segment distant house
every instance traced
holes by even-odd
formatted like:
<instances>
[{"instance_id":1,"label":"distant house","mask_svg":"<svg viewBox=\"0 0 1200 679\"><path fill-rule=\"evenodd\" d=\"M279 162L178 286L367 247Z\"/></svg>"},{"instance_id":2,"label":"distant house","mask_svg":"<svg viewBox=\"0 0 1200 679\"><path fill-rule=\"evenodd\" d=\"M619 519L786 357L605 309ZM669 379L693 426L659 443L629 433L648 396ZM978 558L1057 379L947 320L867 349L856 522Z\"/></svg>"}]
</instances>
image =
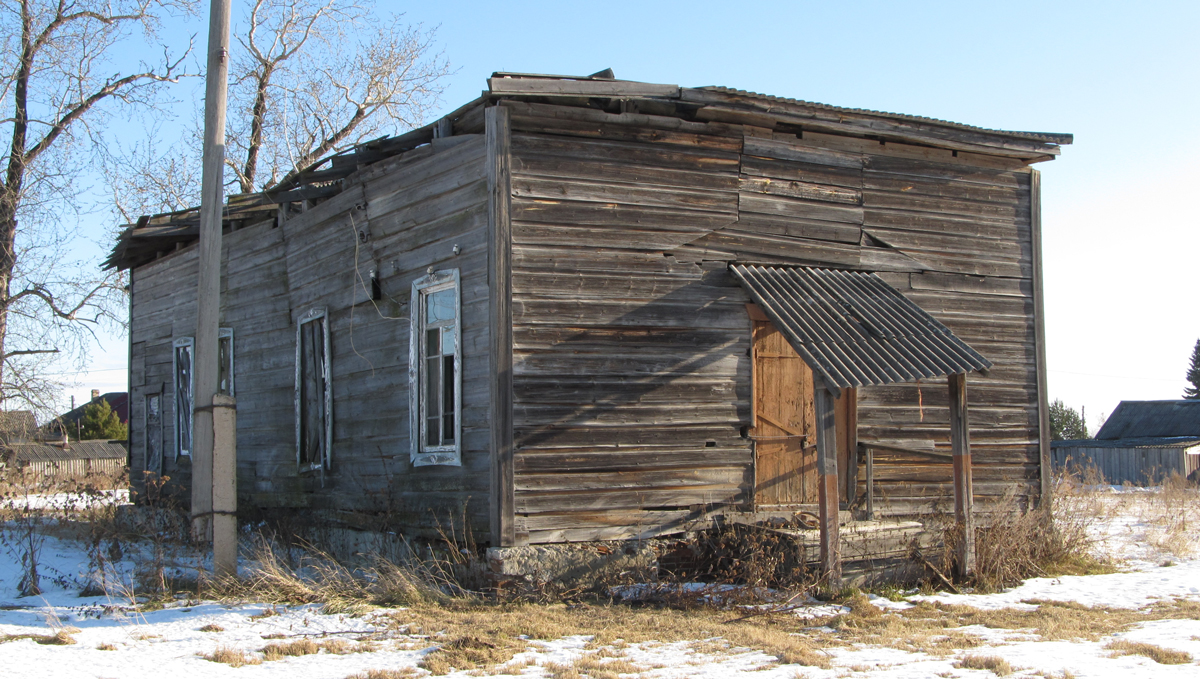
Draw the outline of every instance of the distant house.
<instances>
[{"instance_id":1,"label":"distant house","mask_svg":"<svg viewBox=\"0 0 1200 679\"><path fill-rule=\"evenodd\" d=\"M1122 401L1098 432L1094 440L1075 440L1052 442L1052 457L1056 468L1081 469L1088 466L1095 466L1107 482L1116 484L1153 485L1176 473L1194 480L1200 475L1200 406L1200 400L1171 400L1167 401Z\"/></svg>"},{"instance_id":2,"label":"distant house","mask_svg":"<svg viewBox=\"0 0 1200 679\"><path fill-rule=\"evenodd\" d=\"M91 400L76 407L61 415L46 426L46 432L49 437L59 438L64 432L73 439L79 439L80 423L87 407L102 400L107 402L123 424L129 424L128 392L109 392L101 395L98 389L93 389L91 393Z\"/></svg>"},{"instance_id":3,"label":"distant house","mask_svg":"<svg viewBox=\"0 0 1200 679\"><path fill-rule=\"evenodd\" d=\"M124 441L91 441L11 443L0 448L0 466L9 469L25 469L42 476L49 476L63 479L70 478L81 479L89 475L100 475L113 476L123 472L127 464L128 451Z\"/></svg>"}]
</instances>

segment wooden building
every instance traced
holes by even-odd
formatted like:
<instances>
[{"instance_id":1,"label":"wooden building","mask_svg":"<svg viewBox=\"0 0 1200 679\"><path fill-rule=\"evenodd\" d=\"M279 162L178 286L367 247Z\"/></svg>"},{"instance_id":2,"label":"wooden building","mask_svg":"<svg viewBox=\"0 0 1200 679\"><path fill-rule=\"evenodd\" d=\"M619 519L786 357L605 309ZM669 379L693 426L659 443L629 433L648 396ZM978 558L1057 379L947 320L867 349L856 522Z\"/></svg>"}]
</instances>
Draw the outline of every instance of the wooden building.
<instances>
[{"instance_id":1,"label":"wooden building","mask_svg":"<svg viewBox=\"0 0 1200 679\"><path fill-rule=\"evenodd\" d=\"M128 452L126 441L88 440L67 442L30 442L10 443L0 447L0 469L21 470L39 477L60 480L83 480L89 477L101 477L114 480L125 472Z\"/></svg>"},{"instance_id":2,"label":"wooden building","mask_svg":"<svg viewBox=\"0 0 1200 679\"><path fill-rule=\"evenodd\" d=\"M346 523L417 533L463 510L481 541L496 545L633 538L680 531L709 516L820 508L827 534L837 537L837 508L910 516L954 507L969 520L971 504L1012 493L1031 501L1047 490L1049 447L1041 309L1038 162L1053 159L1071 135L999 131L913 116L829 106L718 87L691 88L616 80L607 71L587 78L495 73L484 95L428 126L326 159L282 189L228 198L222 282L222 386L238 399L238 470L241 507L292 507ZM143 218L123 232L108 265L131 270L131 381L133 477L148 469L188 484L198 210Z\"/></svg>"},{"instance_id":3,"label":"wooden building","mask_svg":"<svg viewBox=\"0 0 1200 679\"><path fill-rule=\"evenodd\" d=\"M1156 401L1122 401L1098 431L1095 439L1056 441L1052 443L1053 466L1075 472L1084 472L1089 467L1095 467L1105 482L1113 484L1158 485L1167 477L1178 475L1197 481L1200 467L1200 400L1181 400Z\"/></svg>"}]
</instances>

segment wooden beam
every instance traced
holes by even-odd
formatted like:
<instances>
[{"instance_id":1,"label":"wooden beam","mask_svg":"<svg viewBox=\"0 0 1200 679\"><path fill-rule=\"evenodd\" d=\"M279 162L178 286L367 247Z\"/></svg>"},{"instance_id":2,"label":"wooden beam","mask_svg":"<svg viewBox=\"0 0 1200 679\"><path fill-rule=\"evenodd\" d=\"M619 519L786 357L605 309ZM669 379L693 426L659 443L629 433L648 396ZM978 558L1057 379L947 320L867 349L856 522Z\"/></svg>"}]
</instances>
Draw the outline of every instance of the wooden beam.
<instances>
[{"instance_id":1,"label":"wooden beam","mask_svg":"<svg viewBox=\"0 0 1200 679\"><path fill-rule=\"evenodd\" d=\"M875 520L874 503L874 482L873 459L873 449L868 447L864 448L866 463L865 461L866 471L866 504L867 520Z\"/></svg>"},{"instance_id":2,"label":"wooden beam","mask_svg":"<svg viewBox=\"0 0 1200 679\"><path fill-rule=\"evenodd\" d=\"M1041 238L1040 171L1030 169L1030 212L1034 317L1036 375L1038 407L1038 427L1040 495L1039 503L1049 501L1052 490L1051 478L1052 474L1049 409L1047 382L1047 362L1045 340L1045 318L1043 289Z\"/></svg>"},{"instance_id":3,"label":"wooden beam","mask_svg":"<svg viewBox=\"0 0 1200 679\"><path fill-rule=\"evenodd\" d=\"M513 404L511 278L511 151L510 112L506 107L494 106L485 110L485 118L489 203L489 304L490 356L492 380L490 384L491 494L491 545L505 547L516 544L514 463L513 456Z\"/></svg>"},{"instance_id":4,"label":"wooden beam","mask_svg":"<svg viewBox=\"0 0 1200 679\"><path fill-rule=\"evenodd\" d=\"M950 407L950 429L953 459L953 475L956 525L961 534L957 551L959 576L967 576L975 571L975 527L973 517L972 465L969 442L969 430L967 412L966 375L961 373L948 376Z\"/></svg>"},{"instance_id":5,"label":"wooden beam","mask_svg":"<svg viewBox=\"0 0 1200 679\"><path fill-rule=\"evenodd\" d=\"M680 86L670 85L608 80L564 80L502 77L493 77L488 80L490 92L494 95L529 95L620 98L627 97L648 97L679 98Z\"/></svg>"},{"instance_id":6,"label":"wooden beam","mask_svg":"<svg viewBox=\"0 0 1200 679\"><path fill-rule=\"evenodd\" d=\"M839 550L839 504L836 433L835 398L831 391L817 387L814 392L817 438L818 496L820 528L820 564L831 590L841 586L841 564Z\"/></svg>"}]
</instances>

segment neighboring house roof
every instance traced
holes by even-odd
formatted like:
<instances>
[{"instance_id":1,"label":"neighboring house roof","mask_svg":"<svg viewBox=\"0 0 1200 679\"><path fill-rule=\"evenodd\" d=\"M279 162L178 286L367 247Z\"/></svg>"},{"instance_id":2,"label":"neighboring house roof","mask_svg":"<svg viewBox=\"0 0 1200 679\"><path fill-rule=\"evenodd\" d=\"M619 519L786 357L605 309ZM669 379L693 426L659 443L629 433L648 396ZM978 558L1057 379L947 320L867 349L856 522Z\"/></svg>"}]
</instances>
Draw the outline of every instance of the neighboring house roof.
<instances>
[{"instance_id":1,"label":"neighboring house roof","mask_svg":"<svg viewBox=\"0 0 1200 679\"><path fill-rule=\"evenodd\" d=\"M50 462L85 459L127 459L127 449L124 441L88 440L90 441L72 441L64 451L61 443L28 443L10 444L4 448L4 458L7 463Z\"/></svg>"},{"instance_id":2,"label":"neighboring house roof","mask_svg":"<svg viewBox=\"0 0 1200 679\"><path fill-rule=\"evenodd\" d=\"M1122 401L1096 434L1096 439L1117 439L1151 437L1200 437L1200 399L1187 400L1141 401Z\"/></svg>"},{"instance_id":3,"label":"neighboring house roof","mask_svg":"<svg viewBox=\"0 0 1200 679\"><path fill-rule=\"evenodd\" d=\"M1051 448L1188 448L1200 446L1200 436L1190 436L1186 437L1145 437L1099 440L1101 439L1079 439L1052 441Z\"/></svg>"},{"instance_id":4,"label":"neighboring house roof","mask_svg":"<svg viewBox=\"0 0 1200 679\"><path fill-rule=\"evenodd\" d=\"M118 417L122 423L128 423L129 419L128 396L127 392L109 392L92 401L83 404L61 415L59 419L64 423L73 423L82 419L86 407L99 400L107 401L112 410L117 413Z\"/></svg>"},{"instance_id":5,"label":"neighboring house roof","mask_svg":"<svg viewBox=\"0 0 1200 679\"><path fill-rule=\"evenodd\" d=\"M32 411L0 411L0 443L18 442L33 437L37 431L36 419Z\"/></svg>"},{"instance_id":6,"label":"neighboring house roof","mask_svg":"<svg viewBox=\"0 0 1200 679\"><path fill-rule=\"evenodd\" d=\"M808 364L829 385L841 388L890 384L988 369L993 364L959 339L949 329L874 274L807 267L750 266L733 265L729 268Z\"/></svg>"}]
</instances>

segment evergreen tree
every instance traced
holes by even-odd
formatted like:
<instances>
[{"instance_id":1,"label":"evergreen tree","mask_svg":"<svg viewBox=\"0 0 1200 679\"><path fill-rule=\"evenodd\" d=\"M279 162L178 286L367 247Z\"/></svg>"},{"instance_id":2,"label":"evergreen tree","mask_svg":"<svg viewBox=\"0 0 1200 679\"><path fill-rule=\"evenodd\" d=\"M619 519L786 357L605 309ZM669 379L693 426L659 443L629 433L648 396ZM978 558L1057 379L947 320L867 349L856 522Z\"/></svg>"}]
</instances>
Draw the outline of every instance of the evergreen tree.
<instances>
[{"instance_id":1,"label":"evergreen tree","mask_svg":"<svg viewBox=\"0 0 1200 679\"><path fill-rule=\"evenodd\" d=\"M79 435L81 439L112 439L123 440L128 438L128 429L126 424L121 423L117 413L113 411L106 400L101 399L85 406L80 422Z\"/></svg>"},{"instance_id":2,"label":"evergreen tree","mask_svg":"<svg viewBox=\"0 0 1200 679\"><path fill-rule=\"evenodd\" d=\"M1184 399L1200 399L1200 341L1198 339L1191 355L1190 364L1186 377L1191 386L1186 388L1183 395Z\"/></svg>"},{"instance_id":3,"label":"evergreen tree","mask_svg":"<svg viewBox=\"0 0 1200 679\"><path fill-rule=\"evenodd\" d=\"M1086 423L1082 414L1074 409L1066 405L1060 400L1055 400L1050 405L1050 420L1052 440L1062 440L1085 439L1090 438L1087 431Z\"/></svg>"}]
</instances>

